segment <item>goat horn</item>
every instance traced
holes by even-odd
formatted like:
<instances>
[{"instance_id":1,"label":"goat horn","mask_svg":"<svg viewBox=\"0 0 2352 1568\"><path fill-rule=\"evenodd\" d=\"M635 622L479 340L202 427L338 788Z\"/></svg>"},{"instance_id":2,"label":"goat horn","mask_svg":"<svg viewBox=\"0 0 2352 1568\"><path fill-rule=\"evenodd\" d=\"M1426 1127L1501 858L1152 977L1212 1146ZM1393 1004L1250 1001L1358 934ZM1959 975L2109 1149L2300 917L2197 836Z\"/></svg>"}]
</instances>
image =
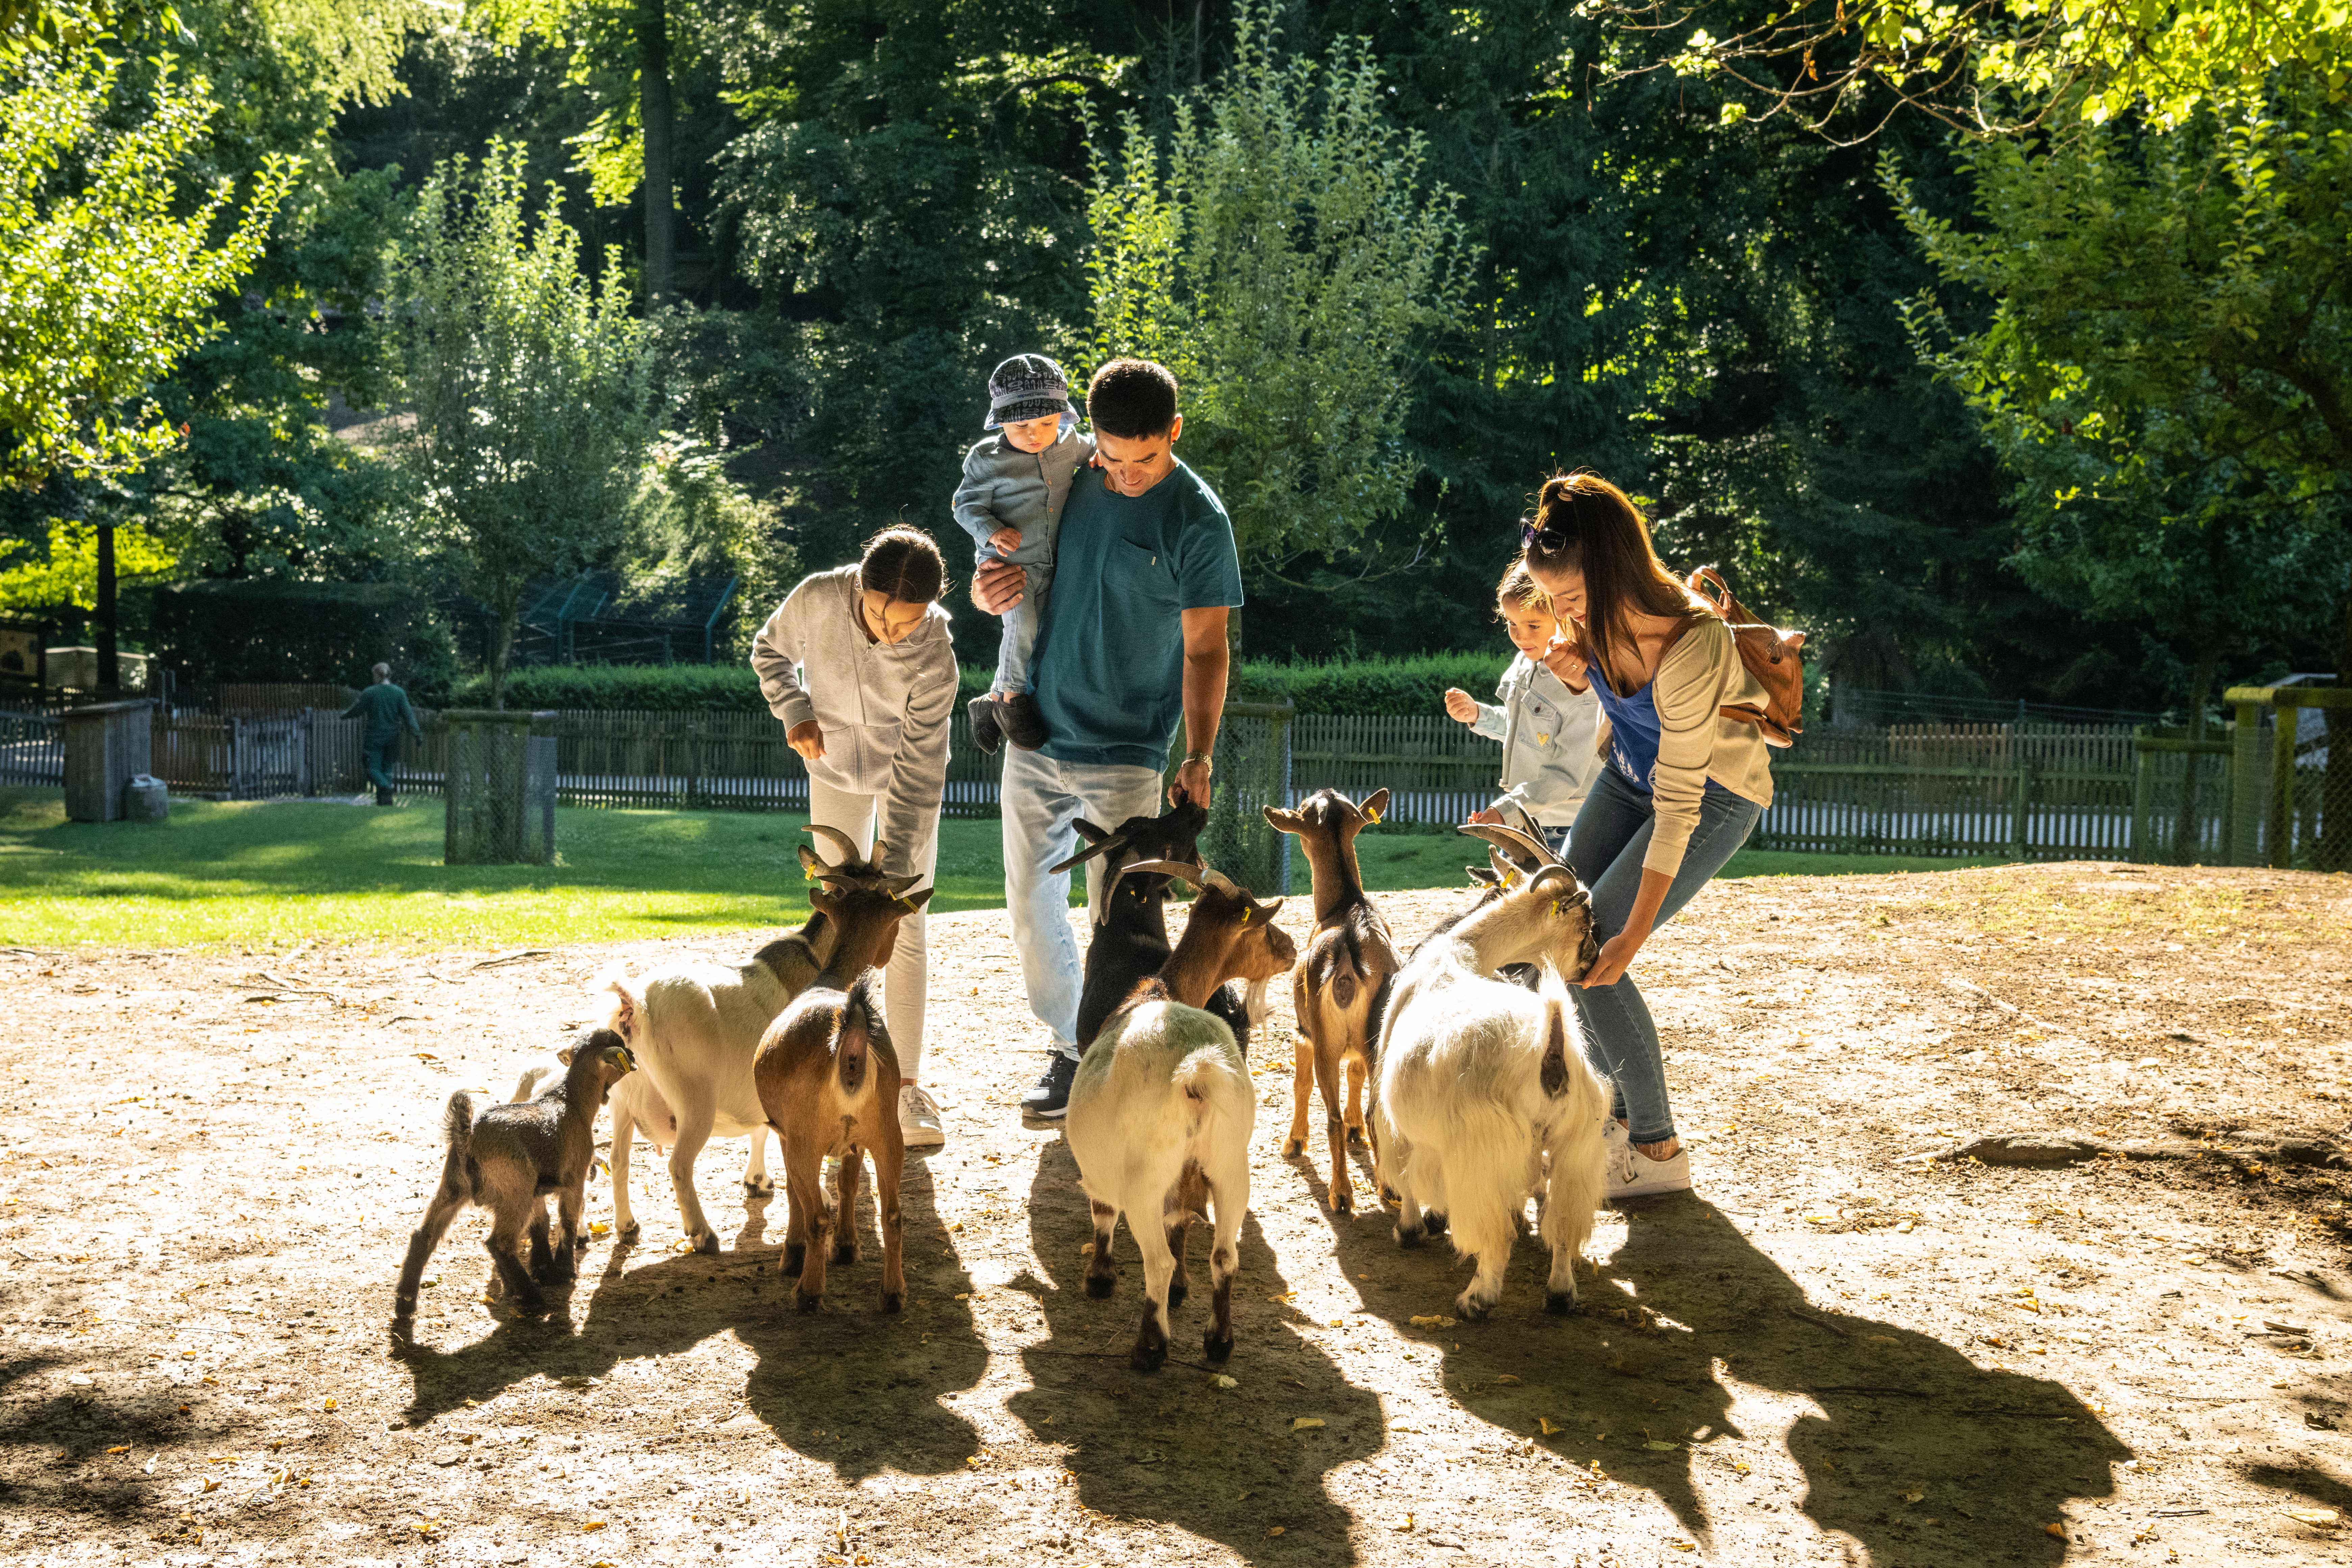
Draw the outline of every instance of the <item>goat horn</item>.
<instances>
[{"instance_id":1,"label":"goat horn","mask_svg":"<svg viewBox=\"0 0 2352 1568\"><path fill-rule=\"evenodd\" d=\"M1087 860L1125 848L1127 841L1123 837L1112 837L1092 845L1049 868L1048 875L1065 873Z\"/></svg>"},{"instance_id":2,"label":"goat horn","mask_svg":"<svg viewBox=\"0 0 2352 1568\"><path fill-rule=\"evenodd\" d=\"M1246 898L1245 894L1224 874L1214 869L1204 868L1202 873L1203 885L1229 897Z\"/></svg>"},{"instance_id":3,"label":"goat horn","mask_svg":"<svg viewBox=\"0 0 2352 1568\"><path fill-rule=\"evenodd\" d=\"M1501 848L1525 870L1530 873L1547 867L1563 865L1540 841L1515 828L1495 824L1465 824L1456 828L1459 833L1484 840Z\"/></svg>"},{"instance_id":4,"label":"goat horn","mask_svg":"<svg viewBox=\"0 0 2352 1568\"><path fill-rule=\"evenodd\" d=\"M837 845L840 855L840 864L845 865L863 862L864 853L853 839L841 831L827 825L811 823L802 830L832 840Z\"/></svg>"},{"instance_id":5,"label":"goat horn","mask_svg":"<svg viewBox=\"0 0 2352 1568\"><path fill-rule=\"evenodd\" d=\"M1224 880L1220 874L1185 862L1162 859L1149 859L1130 862L1121 868L1121 875L1139 872L1171 876L1194 886L1213 886Z\"/></svg>"}]
</instances>

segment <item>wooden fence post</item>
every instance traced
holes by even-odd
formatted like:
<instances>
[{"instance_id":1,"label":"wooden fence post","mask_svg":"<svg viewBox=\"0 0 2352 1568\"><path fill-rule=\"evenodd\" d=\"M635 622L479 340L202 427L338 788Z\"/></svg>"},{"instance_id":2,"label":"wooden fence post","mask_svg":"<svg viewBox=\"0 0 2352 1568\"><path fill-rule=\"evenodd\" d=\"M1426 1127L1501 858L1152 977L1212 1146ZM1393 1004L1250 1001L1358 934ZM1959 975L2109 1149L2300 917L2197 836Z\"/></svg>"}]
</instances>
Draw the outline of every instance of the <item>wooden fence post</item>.
<instances>
[{"instance_id":1,"label":"wooden fence post","mask_svg":"<svg viewBox=\"0 0 2352 1568\"><path fill-rule=\"evenodd\" d=\"M2134 731L2134 792L2129 847L2131 858L2143 864L2154 859L2151 843L2155 763L2157 752L2143 743L2149 739L2143 726ZM2194 767L2194 756L2188 759L2188 766Z\"/></svg>"},{"instance_id":2,"label":"wooden fence post","mask_svg":"<svg viewBox=\"0 0 2352 1568\"><path fill-rule=\"evenodd\" d=\"M2021 747L2014 751L2015 767L2011 847L2012 857L2019 859L2026 858L2029 833L2029 801L2032 772Z\"/></svg>"},{"instance_id":3,"label":"wooden fence post","mask_svg":"<svg viewBox=\"0 0 2352 1568\"><path fill-rule=\"evenodd\" d=\"M2294 689L2278 689L2273 694L2274 725L2269 814L2268 863L2275 868L2292 868L2295 836L2294 796L2299 716Z\"/></svg>"},{"instance_id":4,"label":"wooden fence post","mask_svg":"<svg viewBox=\"0 0 2352 1568\"><path fill-rule=\"evenodd\" d=\"M2265 761L2261 749L2261 719L2271 695L2269 689L2232 688L2224 694L2224 700L2235 705L2236 714L2226 864L2244 866L2262 865L2261 816L2271 794L2262 774Z\"/></svg>"}]
</instances>

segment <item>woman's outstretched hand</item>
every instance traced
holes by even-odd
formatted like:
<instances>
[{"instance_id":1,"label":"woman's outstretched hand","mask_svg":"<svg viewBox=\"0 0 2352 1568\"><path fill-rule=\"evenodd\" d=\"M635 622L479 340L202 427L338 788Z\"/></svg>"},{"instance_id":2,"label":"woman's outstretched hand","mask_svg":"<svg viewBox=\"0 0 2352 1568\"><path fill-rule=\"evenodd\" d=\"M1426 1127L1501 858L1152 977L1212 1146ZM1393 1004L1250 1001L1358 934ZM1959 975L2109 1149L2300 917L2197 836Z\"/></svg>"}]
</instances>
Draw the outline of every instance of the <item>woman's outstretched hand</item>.
<instances>
[{"instance_id":1,"label":"woman's outstretched hand","mask_svg":"<svg viewBox=\"0 0 2352 1568\"><path fill-rule=\"evenodd\" d=\"M812 761L823 758L825 751L821 726L816 720L808 720L791 727L787 733L788 744L805 760Z\"/></svg>"},{"instance_id":2,"label":"woman's outstretched hand","mask_svg":"<svg viewBox=\"0 0 2352 1568\"><path fill-rule=\"evenodd\" d=\"M1610 939L1602 944L1597 960L1578 984L1588 988L1606 986L1623 977L1647 933L1629 929Z\"/></svg>"},{"instance_id":3,"label":"woman's outstretched hand","mask_svg":"<svg viewBox=\"0 0 2352 1568\"><path fill-rule=\"evenodd\" d=\"M1465 724L1475 724L1478 718L1478 704L1467 692L1458 689L1448 689L1444 695L1444 708L1450 718Z\"/></svg>"}]
</instances>

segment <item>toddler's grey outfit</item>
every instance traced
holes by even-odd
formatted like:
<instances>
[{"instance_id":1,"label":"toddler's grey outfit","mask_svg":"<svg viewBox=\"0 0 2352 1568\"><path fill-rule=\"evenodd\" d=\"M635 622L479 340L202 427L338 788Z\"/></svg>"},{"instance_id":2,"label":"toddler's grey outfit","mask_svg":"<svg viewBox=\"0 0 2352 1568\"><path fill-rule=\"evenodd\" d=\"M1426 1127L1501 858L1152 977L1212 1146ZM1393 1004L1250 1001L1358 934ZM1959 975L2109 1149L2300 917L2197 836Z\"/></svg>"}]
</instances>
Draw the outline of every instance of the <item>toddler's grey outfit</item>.
<instances>
[{"instance_id":1,"label":"toddler's grey outfit","mask_svg":"<svg viewBox=\"0 0 2352 1568\"><path fill-rule=\"evenodd\" d=\"M1024 568L1024 601L1004 616L998 666L992 690L1003 696L1031 690L1029 663L1052 579L1055 543L1074 473L1094 455L1093 438L1077 431L1076 418L1066 418L1058 440L1040 453L1023 452L997 433L975 444L967 453L952 505L954 519L975 541L981 563L1001 559ZM1022 535L1019 548L1003 553L988 543L990 534L1009 526Z\"/></svg>"},{"instance_id":2,"label":"toddler's grey outfit","mask_svg":"<svg viewBox=\"0 0 2352 1568\"><path fill-rule=\"evenodd\" d=\"M1599 745L1601 713L1599 699L1589 686L1583 692L1572 691L1548 668L1522 654L1508 667L1497 687L1498 705L1479 704L1475 732L1503 742L1502 794L1490 806L1507 816L1518 811L1558 850L1564 847L1566 828L1570 826L1604 766Z\"/></svg>"}]
</instances>

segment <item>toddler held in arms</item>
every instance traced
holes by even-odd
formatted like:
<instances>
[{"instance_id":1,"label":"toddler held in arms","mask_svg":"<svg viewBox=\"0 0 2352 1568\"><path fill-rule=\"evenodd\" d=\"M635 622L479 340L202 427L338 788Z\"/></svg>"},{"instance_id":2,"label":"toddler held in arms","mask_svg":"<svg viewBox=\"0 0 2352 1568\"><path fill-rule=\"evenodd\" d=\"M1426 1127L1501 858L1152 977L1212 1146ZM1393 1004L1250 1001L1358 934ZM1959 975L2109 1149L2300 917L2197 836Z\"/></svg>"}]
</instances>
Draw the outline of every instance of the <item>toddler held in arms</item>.
<instances>
[{"instance_id":1,"label":"toddler held in arms","mask_svg":"<svg viewBox=\"0 0 2352 1568\"><path fill-rule=\"evenodd\" d=\"M1448 715L1504 746L1500 796L1469 820L1507 825L1532 832L1564 858L1570 828L1602 767L1600 704L1575 655L1555 647L1566 630L1522 562L1515 561L1498 584L1496 612L1518 654L1497 684L1497 704L1483 704L1457 688L1444 693ZM1552 671L1564 666L1575 686Z\"/></svg>"},{"instance_id":2,"label":"toddler held in arms","mask_svg":"<svg viewBox=\"0 0 2352 1568\"><path fill-rule=\"evenodd\" d=\"M1006 740L1021 750L1036 751L1049 738L1032 690L1029 664L1052 580L1055 543L1073 476L1093 456L1093 439L1078 431L1066 374L1055 362L1041 354L1023 353L1003 362L989 378L990 410L983 427L998 432L970 448L952 503L954 519L974 540L980 564L1000 560L1024 568L1023 599L1003 616L999 661L990 692L969 707L974 742L991 754Z\"/></svg>"}]
</instances>

